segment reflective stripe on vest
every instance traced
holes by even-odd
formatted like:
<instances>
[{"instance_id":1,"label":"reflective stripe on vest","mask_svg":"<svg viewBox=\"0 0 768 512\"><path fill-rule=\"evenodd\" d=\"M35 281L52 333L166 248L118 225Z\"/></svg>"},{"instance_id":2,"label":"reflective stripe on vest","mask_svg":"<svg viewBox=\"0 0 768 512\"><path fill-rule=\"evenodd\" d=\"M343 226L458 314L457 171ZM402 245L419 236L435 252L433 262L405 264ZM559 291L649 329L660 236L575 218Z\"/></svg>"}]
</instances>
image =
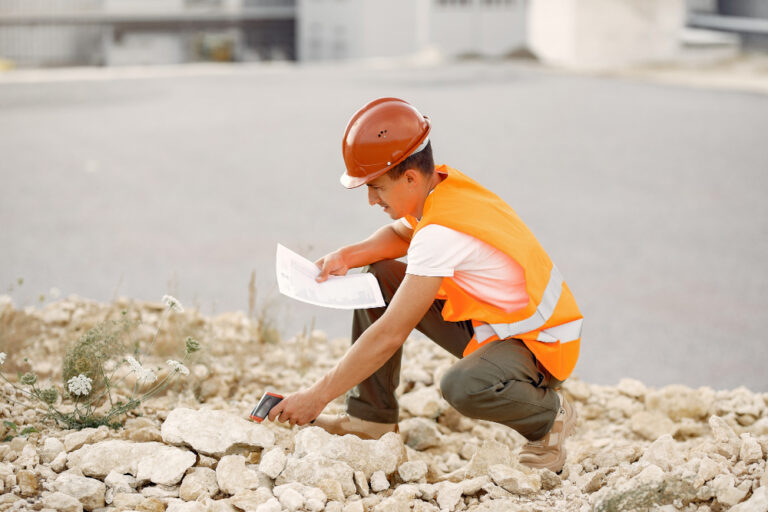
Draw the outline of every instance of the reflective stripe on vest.
<instances>
[{"instance_id":1,"label":"reflective stripe on vest","mask_svg":"<svg viewBox=\"0 0 768 512\"><path fill-rule=\"evenodd\" d=\"M536 311L529 317L518 322L510 323L481 324L475 327L475 337L479 344L483 343L495 335L500 339L512 338L518 335L538 330L550 319L560 298L564 278L555 265L553 264L548 282ZM548 343L565 342L577 340L581 337L583 318L574 321L549 328L540 332L537 337L537 341Z\"/></svg>"},{"instance_id":2,"label":"reflective stripe on vest","mask_svg":"<svg viewBox=\"0 0 768 512\"><path fill-rule=\"evenodd\" d=\"M534 331L545 325L553 313L561 295L564 278L555 265L553 263L548 281L540 302L535 312L529 317L523 320L512 323L504 323L490 324L491 327L502 340L517 335Z\"/></svg>"}]
</instances>

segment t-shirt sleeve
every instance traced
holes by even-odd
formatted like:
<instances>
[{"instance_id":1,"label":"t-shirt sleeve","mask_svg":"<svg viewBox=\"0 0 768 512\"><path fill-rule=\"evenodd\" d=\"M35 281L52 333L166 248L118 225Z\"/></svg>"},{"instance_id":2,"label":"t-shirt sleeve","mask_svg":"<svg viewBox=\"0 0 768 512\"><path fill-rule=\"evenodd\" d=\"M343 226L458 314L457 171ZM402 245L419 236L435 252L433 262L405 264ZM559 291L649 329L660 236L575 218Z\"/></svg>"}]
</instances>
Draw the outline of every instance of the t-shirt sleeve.
<instances>
[{"instance_id":1,"label":"t-shirt sleeve","mask_svg":"<svg viewBox=\"0 0 768 512\"><path fill-rule=\"evenodd\" d=\"M473 249L472 243L473 237L440 225L430 224L417 232L411 241L407 255L407 264L406 273L423 276L434 276L449 277L453 276L455 270L471 253Z\"/></svg>"}]
</instances>

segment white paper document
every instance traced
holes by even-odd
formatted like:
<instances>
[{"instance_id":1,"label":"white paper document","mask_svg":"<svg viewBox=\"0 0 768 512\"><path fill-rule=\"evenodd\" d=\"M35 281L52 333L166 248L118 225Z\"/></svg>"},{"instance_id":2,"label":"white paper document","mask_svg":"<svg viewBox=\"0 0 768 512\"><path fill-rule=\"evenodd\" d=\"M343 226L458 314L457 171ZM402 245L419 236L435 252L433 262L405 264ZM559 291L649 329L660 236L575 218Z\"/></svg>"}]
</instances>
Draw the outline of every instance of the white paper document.
<instances>
[{"instance_id":1,"label":"white paper document","mask_svg":"<svg viewBox=\"0 0 768 512\"><path fill-rule=\"evenodd\" d=\"M276 271L279 291L286 296L308 303L320 306L342 309L363 309L386 306L376 278L370 273L349 274L344 276L329 276L327 281L319 283L314 280L319 273L319 269L315 264L278 243L276 258Z\"/></svg>"}]
</instances>

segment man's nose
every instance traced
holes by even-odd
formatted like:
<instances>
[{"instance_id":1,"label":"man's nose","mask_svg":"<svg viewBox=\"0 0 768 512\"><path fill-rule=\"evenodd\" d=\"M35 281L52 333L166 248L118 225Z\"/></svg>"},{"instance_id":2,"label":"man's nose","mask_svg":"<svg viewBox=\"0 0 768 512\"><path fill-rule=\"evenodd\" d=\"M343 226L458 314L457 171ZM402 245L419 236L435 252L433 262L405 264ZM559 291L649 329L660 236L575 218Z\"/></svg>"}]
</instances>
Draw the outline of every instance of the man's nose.
<instances>
[{"instance_id":1,"label":"man's nose","mask_svg":"<svg viewBox=\"0 0 768 512\"><path fill-rule=\"evenodd\" d=\"M369 205L373 206L377 204L379 200L379 198L374 189L369 187L368 190L368 197Z\"/></svg>"}]
</instances>

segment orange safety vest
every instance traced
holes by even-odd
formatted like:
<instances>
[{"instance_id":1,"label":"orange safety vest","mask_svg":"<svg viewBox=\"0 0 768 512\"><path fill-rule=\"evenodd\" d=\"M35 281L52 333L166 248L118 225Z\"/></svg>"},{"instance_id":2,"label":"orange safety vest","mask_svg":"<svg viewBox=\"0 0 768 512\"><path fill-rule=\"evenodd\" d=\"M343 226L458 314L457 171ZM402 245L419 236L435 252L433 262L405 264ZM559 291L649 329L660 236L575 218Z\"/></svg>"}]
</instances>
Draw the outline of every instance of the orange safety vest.
<instances>
[{"instance_id":1,"label":"orange safety vest","mask_svg":"<svg viewBox=\"0 0 768 512\"><path fill-rule=\"evenodd\" d=\"M436 171L447 176L426 199L422 218L406 217L415 232L430 224L438 224L477 238L502 251L518 263L524 271L529 303L524 307L512 312L506 312L474 297L459 287L452 278L444 278L437 298L447 300L441 312L446 321L471 320L476 332L463 353L465 357L485 343L499 339L516 338L521 339L548 371L557 379L564 380L571 374L578 358L583 318L572 294L560 273L532 233L511 207L499 197L458 171L444 165L436 167Z\"/></svg>"}]
</instances>

